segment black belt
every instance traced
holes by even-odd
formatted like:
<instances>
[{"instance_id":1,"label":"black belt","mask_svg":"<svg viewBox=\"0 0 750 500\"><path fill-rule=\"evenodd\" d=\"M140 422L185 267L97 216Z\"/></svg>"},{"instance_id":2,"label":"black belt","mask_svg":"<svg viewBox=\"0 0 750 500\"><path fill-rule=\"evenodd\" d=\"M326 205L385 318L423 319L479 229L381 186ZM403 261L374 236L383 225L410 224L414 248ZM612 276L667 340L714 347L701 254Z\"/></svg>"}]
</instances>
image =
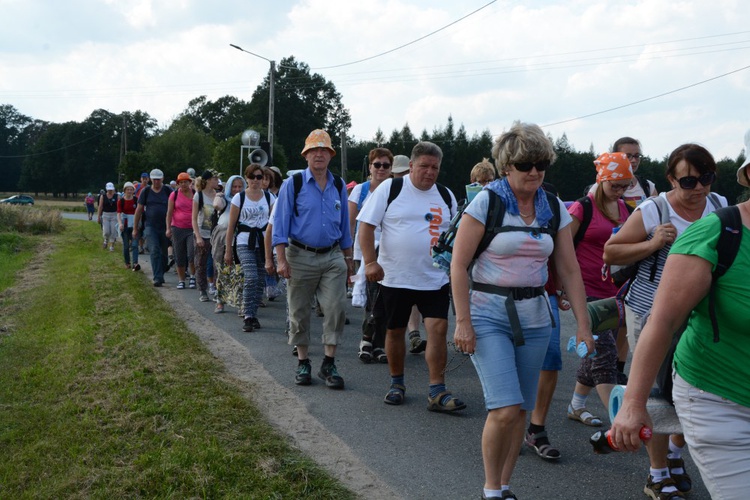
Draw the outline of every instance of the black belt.
<instances>
[{"instance_id":1,"label":"black belt","mask_svg":"<svg viewBox=\"0 0 750 500\"><path fill-rule=\"evenodd\" d=\"M515 305L515 301L529 299L546 294L544 286L534 287L502 287L484 283L471 283L471 289L480 292L498 295L507 297L505 301L505 305L509 318L513 332L514 342L514 346L523 346L525 342L518 315ZM552 326L555 326L554 317L548 303L548 308Z\"/></svg>"},{"instance_id":2,"label":"black belt","mask_svg":"<svg viewBox=\"0 0 750 500\"><path fill-rule=\"evenodd\" d=\"M336 248L339 244L338 242L326 247L312 247L304 244L296 240L290 240L291 244L299 248L318 254L326 253Z\"/></svg>"}]
</instances>

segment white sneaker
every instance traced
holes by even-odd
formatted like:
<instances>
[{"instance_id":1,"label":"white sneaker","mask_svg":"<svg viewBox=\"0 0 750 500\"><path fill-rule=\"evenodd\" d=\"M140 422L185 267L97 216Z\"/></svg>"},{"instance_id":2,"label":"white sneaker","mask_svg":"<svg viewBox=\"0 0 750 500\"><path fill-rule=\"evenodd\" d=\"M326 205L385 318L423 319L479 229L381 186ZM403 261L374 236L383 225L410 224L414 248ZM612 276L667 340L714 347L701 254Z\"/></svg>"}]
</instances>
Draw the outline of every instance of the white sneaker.
<instances>
[{"instance_id":1,"label":"white sneaker","mask_svg":"<svg viewBox=\"0 0 750 500\"><path fill-rule=\"evenodd\" d=\"M216 295L217 291L216 287L213 283L209 283L208 288L208 293L212 295Z\"/></svg>"}]
</instances>

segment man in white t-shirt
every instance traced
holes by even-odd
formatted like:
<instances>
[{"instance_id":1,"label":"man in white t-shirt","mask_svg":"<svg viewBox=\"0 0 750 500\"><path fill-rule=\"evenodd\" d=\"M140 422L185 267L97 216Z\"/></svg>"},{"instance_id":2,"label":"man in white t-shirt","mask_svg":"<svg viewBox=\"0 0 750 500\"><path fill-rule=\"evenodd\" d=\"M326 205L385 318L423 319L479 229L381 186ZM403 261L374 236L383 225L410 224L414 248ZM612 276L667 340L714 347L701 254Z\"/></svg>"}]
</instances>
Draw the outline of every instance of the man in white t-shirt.
<instances>
[{"instance_id":1,"label":"man in white t-shirt","mask_svg":"<svg viewBox=\"0 0 750 500\"><path fill-rule=\"evenodd\" d=\"M447 358L446 336L448 323L449 285L446 273L432 265L431 250L442 231L448 228L452 215L456 210L456 201L452 192L437 183L443 151L431 142L420 142L412 150L410 162L410 174L399 180L390 179L382 183L363 207L358 217L362 255L367 281L381 281L381 292L386 312L386 351L391 379L391 385L384 399L386 404L401 405L405 398L404 365L406 344L404 336L412 306L416 305L423 317L428 339L425 357L429 373L428 409L432 411L449 412L464 409L466 405L446 390L444 374ZM381 228L379 253L376 258L374 235L377 225Z\"/></svg>"}]
</instances>

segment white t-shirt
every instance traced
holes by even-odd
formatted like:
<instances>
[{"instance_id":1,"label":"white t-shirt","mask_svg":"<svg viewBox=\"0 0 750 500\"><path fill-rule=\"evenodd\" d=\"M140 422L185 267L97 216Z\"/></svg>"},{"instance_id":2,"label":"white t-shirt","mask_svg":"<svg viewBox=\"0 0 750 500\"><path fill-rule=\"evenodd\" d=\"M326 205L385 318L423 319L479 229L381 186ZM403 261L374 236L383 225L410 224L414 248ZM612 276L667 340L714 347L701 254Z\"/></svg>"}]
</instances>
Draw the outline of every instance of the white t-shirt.
<instances>
[{"instance_id":1,"label":"white t-shirt","mask_svg":"<svg viewBox=\"0 0 750 500\"><path fill-rule=\"evenodd\" d=\"M448 228L452 213L456 212L456 201L454 195L450 193L452 207L447 207L436 186L426 191L422 191L413 186L408 175L403 178L403 187L397 198L386 208L392 178L384 181L375 191L359 213L357 220L375 226L381 226L380 250L378 260L385 274L382 284L389 287L417 290L437 290L449 282L445 272L433 265L431 250L442 232Z\"/></svg>"},{"instance_id":2,"label":"white t-shirt","mask_svg":"<svg viewBox=\"0 0 750 500\"><path fill-rule=\"evenodd\" d=\"M505 287L537 287L546 285L548 275L547 262L554 249L554 241L550 235L541 233L536 235L523 231L508 231L496 235L487 248L477 259L472 269L471 281ZM549 315L547 301L543 295L529 300L516 301L518 315L524 328L535 328L549 324ZM489 201L489 192L484 190L477 194L464 212L485 225ZM535 218L531 224L525 224L520 215L511 215L506 211L503 220L503 226L532 227L540 227L538 222ZM558 199L560 214L560 222L558 231L571 223L572 219L563 202ZM487 298L472 296L472 302Z\"/></svg>"},{"instance_id":3,"label":"white t-shirt","mask_svg":"<svg viewBox=\"0 0 750 500\"><path fill-rule=\"evenodd\" d=\"M658 208L653 201L647 200L648 203L643 203L636 209L641 211L643 220L644 228L647 234L652 234L657 226L661 224ZM669 202L666 191L658 195L665 198L669 207L669 217L670 223L674 225L677 231L678 236L682 234L692 222L686 220L677 214ZM710 199L707 198L705 207L701 217L702 218L715 211L716 208ZM720 201L722 206L727 206L728 203L725 197L716 194Z\"/></svg>"},{"instance_id":4,"label":"white t-shirt","mask_svg":"<svg viewBox=\"0 0 750 500\"><path fill-rule=\"evenodd\" d=\"M198 213L197 220L198 226L201 236L205 239L210 239L211 235L211 217L215 209L213 205L214 200L214 196L209 196L204 192L195 192L193 199L194 203L199 203L200 195L199 193L203 193L203 207Z\"/></svg>"},{"instance_id":5,"label":"white t-shirt","mask_svg":"<svg viewBox=\"0 0 750 500\"><path fill-rule=\"evenodd\" d=\"M362 261L362 256L361 247L359 241L358 234L352 235L353 239L353 259ZM353 202L355 205L358 204L361 194L362 187L364 183L360 183L353 188L348 198L349 202ZM375 228L375 236L374 234L376 248L378 247L381 234L381 230L379 226ZM364 207L365 203L371 198L374 191L370 188L361 206Z\"/></svg>"},{"instance_id":6,"label":"white t-shirt","mask_svg":"<svg viewBox=\"0 0 750 500\"><path fill-rule=\"evenodd\" d=\"M251 200L248 196L245 196L244 205L240 208L240 193L237 193L232 199L232 204L240 209L240 214L238 223L247 226L257 228L265 228L269 220L270 215L270 211L273 206L273 195L271 195L271 206L267 203L265 194L262 194L260 200L256 201ZM241 232L237 234L237 245L248 245L249 237L249 233L245 232Z\"/></svg>"}]
</instances>

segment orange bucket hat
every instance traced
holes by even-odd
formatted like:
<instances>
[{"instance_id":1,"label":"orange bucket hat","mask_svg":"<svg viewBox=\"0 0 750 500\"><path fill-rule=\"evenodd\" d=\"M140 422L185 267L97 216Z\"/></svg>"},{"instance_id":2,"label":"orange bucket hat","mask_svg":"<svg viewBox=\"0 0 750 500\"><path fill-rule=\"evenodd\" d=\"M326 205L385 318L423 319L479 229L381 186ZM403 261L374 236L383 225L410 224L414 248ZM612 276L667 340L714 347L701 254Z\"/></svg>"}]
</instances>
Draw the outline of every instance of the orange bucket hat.
<instances>
[{"instance_id":1,"label":"orange bucket hat","mask_svg":"<svg viewBox=\"0 0 750 500\"><path fill-rule=\"evenodd\" d=\"M594 162L597 169L596 183L600 183L607 180L612 181L625 180L629 180L633 178L632 167L625 153L602 153Z\"/></svg>"},{"instance_id":2,"label":"orange bucket hat","mask_svg":"<svg viewBox=\"0 0 750 500\"><path fill-rule=\"evenodd\" d=\"M305 145L301 153L303 157L308 150L316 148L325 148L329 150L332 156L336 156L336 151L333 149L331 139L328 133L321 129L316 129L309 134L305 141Z\"/></svg>"}]
</instances>

